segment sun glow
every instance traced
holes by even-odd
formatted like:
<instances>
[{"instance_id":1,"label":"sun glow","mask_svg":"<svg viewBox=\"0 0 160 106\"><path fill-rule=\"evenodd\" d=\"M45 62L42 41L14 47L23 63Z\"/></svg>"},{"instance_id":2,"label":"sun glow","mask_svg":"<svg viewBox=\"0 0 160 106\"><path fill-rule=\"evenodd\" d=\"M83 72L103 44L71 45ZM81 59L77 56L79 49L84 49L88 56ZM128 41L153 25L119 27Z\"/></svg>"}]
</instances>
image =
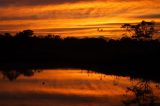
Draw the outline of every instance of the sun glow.
<instances>
[{"instance_id":1,"label":"sun glow","mask_svg":"<svg viewBox=\"0 0 160 106\"><path fill-rule=\"evenodd\" d=\"M5 5L0 8L1 17L0 15L0 32L8 31L9 32L14 32L26 29L32 29L36 31L36 33L41 33L46 34L48 33L59 34L63 36L79 36L81 33L81 36L100 36L98 35L105 36L116 37L122 35L111 34L106 32L102 34L103 33L96 32L97 27L98 28L104 28L104 24L106 24L117 23L117 27L119 27L119 23L128 23L139 22L142 20L146 20L150 21L153 20L159 23L160 19L158 11L160 11L160 6L157 0L139 0L141 1L133 0L129 1L117 0L97 0L89 1L91 0L84 1L79 0L79 2L62 2L61 4L61 1L57 2L50 2L46 1L46 3L37 2L33 4L24 0L21 0L21 4L9 5L3 4ZM88 31L88 26L92 27L94 26L93 31ZM71 29L75 28L73 32L73 30L68 31L62 29L67 29L65 28L69 28ZM106 28L104 29L110 30L109 26L105 26ZM61 28L61 32L59 29L56 32L55 28ZM50 31L44 31L44 29L49 29ZM77 29L76 33L74 33L76 28L78 28ZM51 29L55 29L52 32Z\"/></svg>"}]
</instances>

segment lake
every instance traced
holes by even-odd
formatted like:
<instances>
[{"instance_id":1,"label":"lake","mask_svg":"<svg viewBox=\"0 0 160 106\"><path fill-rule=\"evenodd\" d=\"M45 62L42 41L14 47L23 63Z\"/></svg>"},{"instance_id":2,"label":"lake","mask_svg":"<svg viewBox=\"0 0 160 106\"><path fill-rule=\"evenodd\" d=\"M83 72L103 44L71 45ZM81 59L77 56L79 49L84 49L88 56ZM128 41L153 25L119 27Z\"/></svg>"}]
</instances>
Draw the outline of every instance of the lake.
<instances>
[{"instance_id":1,"label":"lake","mask_svg":"<svg viewBox=\"0 0 160 106\"><path fill-rule=\"evenodd\" d=\"M152 105L159 106L160 104L160 83L155 82L151 81L146 81L142 79L132 79L129 77L118 76L112 75L108 75L91 71L84 70L78 69L44 69L40 70L12 70L6 71L0 70L0 106L145 106L154 106Z\"/></svg>"}]
</instances>

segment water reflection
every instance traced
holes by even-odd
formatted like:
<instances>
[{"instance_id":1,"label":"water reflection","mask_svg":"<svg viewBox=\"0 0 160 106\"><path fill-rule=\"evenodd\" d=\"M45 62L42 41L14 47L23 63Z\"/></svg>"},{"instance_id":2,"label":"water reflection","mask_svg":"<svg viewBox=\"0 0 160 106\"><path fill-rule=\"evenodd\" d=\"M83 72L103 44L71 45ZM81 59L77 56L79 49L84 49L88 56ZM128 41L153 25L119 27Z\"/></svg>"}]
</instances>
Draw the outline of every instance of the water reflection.
<instances>
[{"instance_id":1,"label":"water reflection","mask_svg":"<svg viewBox=\"0 0 160 106\"><path fill-rule=\"evenodd\" d=\"M3 79L7 79L11 81L15 80L21 75L29 77L34 75L34 73L39 72L41 71L39 70L1 70L0 72L1 72Z\"/></svg>"},{"instance_id":2,"label":"water reflection","mask_svg":"<svg viewBox=\"0 0 160 106\"><path fill-rule=\"evenodd\" d=\"M139 81L135 84L131 86L127 87L126 93L127 99L124 101L123 102L125 106L129 106L133 104L137 104L139 106L155 106L156 104L156 100L158 100L158 96L160 96L155 94L154 93L155 88L153 87L151 82L150 81L146 81L142 80L143 81ZM130 95L131 97L131 98L129 97ZM156 86L157 88L157 85Z\"/></svg>"},{"instance_id":3,"label":"water reflection","mask_svg":"<svg viewBox=\"0 0 160 106\"><path fill-rule=\"evenodd\" d=\"M156 105L156 106L160 105L160 101L159 96L160 98L159 84L151 81L146 81L138 79L131 80L129 77L124 77L108 75L97 73L92 71L73 69L56 69L52 70L22 70L0 71L0 77L1 75L0 84L0 106L19 106L23 105L30 106L90 106L147 106L152 106Z\"/></svg>"}]
</instances>

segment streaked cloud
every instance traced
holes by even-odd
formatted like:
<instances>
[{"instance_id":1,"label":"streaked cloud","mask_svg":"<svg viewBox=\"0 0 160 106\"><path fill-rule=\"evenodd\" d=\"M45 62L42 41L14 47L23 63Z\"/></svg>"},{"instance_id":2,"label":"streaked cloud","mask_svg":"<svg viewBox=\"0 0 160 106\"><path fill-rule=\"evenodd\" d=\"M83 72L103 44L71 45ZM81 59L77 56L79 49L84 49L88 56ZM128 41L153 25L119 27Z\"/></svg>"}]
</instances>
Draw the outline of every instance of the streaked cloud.
<instances>
[{"instance_id":1,"label":"streaked cloud","mask_svg":"<svg viewBox=\"0 0 160 106\"><path fill-rule=\"evenodd\" d=\"M139 18L148 19L155 19L160 18L160 14L147 14L145 15L135 16L135 18Z\"/></svg>"},{"instance_id":2,"label":"streaked cloud","mask_svg":"<svg viewBox=\"0 0 160 106\"><path fill-rule=\"evenodd\" d=\"M104 0L18 0L20 1L12 0L0 0L0 14L1 12L0 21L0 26L1 24L0 30L4 29L9 30L13 29L17 31L30 28L31 29L36 29L34 28L41 29L68 28L75 28L78 32L79 27L81 29L85 29L90 26L86 26L88 25L98 25L98 27L102 27L107 23L121 23L134 22L138 22L142 20L153 20L159 23L160 19L160 13L159 15L160 7L159 0ZM15 26L15 29L13 27L11 26ZM6 27L1 27L4 26Z\"/></svg>"},{"instance_id":3,"label":"streaked cloud","mask_svg":"<svg viewBox=\"0 0 160 106\"><path fill-rule=\"evenodd\" d=\"M1 0L0 2L0 6L30 6L45 5L53 5L60 4L69 3L73 3L85 1L85 2L90 1L95 1L93 0L18 0L20 1L16 0Z\"/></svg>"}]
</instances>

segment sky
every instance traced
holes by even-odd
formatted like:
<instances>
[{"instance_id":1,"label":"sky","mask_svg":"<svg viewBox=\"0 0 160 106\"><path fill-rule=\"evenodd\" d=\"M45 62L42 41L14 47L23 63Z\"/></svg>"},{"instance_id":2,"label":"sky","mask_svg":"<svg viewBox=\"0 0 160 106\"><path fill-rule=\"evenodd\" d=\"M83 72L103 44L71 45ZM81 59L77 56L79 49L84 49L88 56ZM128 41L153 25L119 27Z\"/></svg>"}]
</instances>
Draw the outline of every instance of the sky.
<instances>
[{"instance_id":1,"label":"sky","mask_svg":"<svg viewBox=\"0 0 160 106\"><path fill-rule=\"evenodd\" d=\"M5 32L9 32L14 33L26 29L30 29L34 30L37 34L41 35L50 34L55 34L63 36L102 36L115 38L121 36L120 32L121 32L120 26L124 23L133 23L143 21L141 20L160 22L160 5L159 0L0 0L0 31L1 33Z\"/></svg>"}]
</instances>

